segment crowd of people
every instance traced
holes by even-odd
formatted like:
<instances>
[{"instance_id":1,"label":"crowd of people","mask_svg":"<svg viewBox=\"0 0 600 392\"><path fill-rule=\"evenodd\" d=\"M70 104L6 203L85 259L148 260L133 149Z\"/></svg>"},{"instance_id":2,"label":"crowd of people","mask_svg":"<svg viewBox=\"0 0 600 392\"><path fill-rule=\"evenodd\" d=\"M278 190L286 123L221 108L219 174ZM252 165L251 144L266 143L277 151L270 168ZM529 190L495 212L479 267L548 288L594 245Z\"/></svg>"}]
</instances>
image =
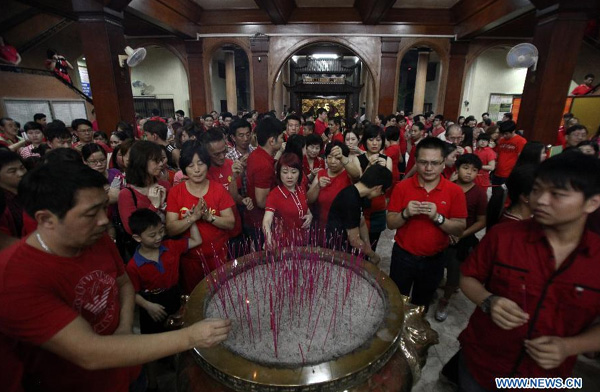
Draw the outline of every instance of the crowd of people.
<instances>
[{"instance_id":1,"label":"crowd of people","mask_svg":"<svg viewBox=\"0 0 600 392\"><path fill-rule=\"evenodd\" d=\"M141 391L157 389L154 360L195 347L211 347L228 338L229 320L205 320L181 330L169 331L164 321L179 310L181 294L189 294L210 271L247 252L284 246L311 244L362 255L367 262L379 264L378 241L385 228L395 231L389 276L413 304L434 308L436 321L445 322L453 295L459 288L478 306L461 336L455 378L462 391L492 390L494 377L569 377L577 354L600 350L600 327L592 325L600 313L600 265L600 165L598 145L600 129L593 135L568 112L553 147L525 139L508 112L496 123L485 112L480 121L472 116L451 121L436 113L379 115L372 119L330 117L323 107L312 113L210 113L192 120L179 109L173 117L162 117L157 110L133 124L120 121L112 132L105 132L87 119L75 119L69 125L40 113L22 127L11 118L0 118L0 353L5 370L0 377L2 391L39 390ZM141 336L132 334L134 306L139 306ZM436 301L433 296L445 277L443 296ZM140 374L140 364L149 364Z\"/></svg>"}]
</instances>

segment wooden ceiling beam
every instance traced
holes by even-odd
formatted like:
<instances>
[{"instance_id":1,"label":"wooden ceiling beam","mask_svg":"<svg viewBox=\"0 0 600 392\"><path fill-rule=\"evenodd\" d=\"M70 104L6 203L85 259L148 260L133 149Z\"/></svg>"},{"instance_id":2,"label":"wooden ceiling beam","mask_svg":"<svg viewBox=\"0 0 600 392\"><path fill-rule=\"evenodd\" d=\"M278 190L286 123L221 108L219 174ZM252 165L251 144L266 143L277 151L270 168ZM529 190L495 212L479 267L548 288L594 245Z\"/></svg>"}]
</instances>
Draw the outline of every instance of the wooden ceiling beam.
<instances>
[{"instance_id":1,"label":"wooden ceiling beam","mask_svg":"<svg viewBox=\"0 0 600 392\"><path fill-rule=\"evenodd\" d=\"M391 8L386 14L380 23L395 23L416 24L420 24L453 25L453 16L449 9L429 9L407 8Z\"/></svg>"},{"instance_id":2,"label":"wooden ceiling beam","mask_svg":"<svg viewBox=\"0 0 600 392\"><path fill-rule=\"evenodd\" d=\"M182 38L196 38L196 34L199 30L199 26L196 24L196 20L189 19L195 17L201 18L201 15L194 15L186 14L190 16L185 16L187 8L178 8L179 0L132 0L128 7L125 11L143 20L153 24Z\"/></svg>"},{"instance_id":3,"label":"wooden ceiling beam","mask_svg":"<svg viewBox=\"0 0 600 392\"><path fill-rule=\"evenodd\" d=\"M474 0L462 0L451 8L454 19L457 23L455 27L455 32L458 40L473 38L480 34L486 32L523 15L535 9L535 7L529 0L490 0L486 1Z\"/></svg>"},{"instance_id":4,"label":"wooden ceiling beam","mask_svg":"<svg viewBox=\"0 0 600 392\"><path fill-rule=\"evenodd\" d=\"M356 0L354 6L358 11L361 16L363 23L367 25L374 25L379 24L382 19L386 16L386 14L392 7L397 0Z\"/></svg>"},{"instance_id":5,"label":"wooden ceiling beam","mask_svg":"<svg viewBox=\"0 0 600 392\"><path fill-rule=\"evenodd\" d=\"M294 0L255 0L255 2L260 9L267 13L272 23L276 25L281 25L287 24L294 10L297 8Z\"/></svg>"}]
</instances>

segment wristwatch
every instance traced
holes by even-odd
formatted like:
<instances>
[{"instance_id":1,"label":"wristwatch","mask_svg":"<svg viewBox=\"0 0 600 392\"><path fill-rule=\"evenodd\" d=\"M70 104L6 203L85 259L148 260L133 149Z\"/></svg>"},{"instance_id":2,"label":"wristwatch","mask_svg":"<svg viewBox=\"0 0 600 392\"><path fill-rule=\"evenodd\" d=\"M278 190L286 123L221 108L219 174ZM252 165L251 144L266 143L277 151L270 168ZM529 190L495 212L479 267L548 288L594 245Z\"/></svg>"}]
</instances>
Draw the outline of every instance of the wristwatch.
<instances>
[{"instance_id":1,"label":"wristwatch","mask_svg":"<svg viewBox=\"0 0 600 392\"><path fill-rule=\"evenodd\" d=\"M211 223L211 224L216 220L216 216L214 215L213 214L212 218L209 223Z\"/></svg>"},{"instance_id":2,"label":"wristwatch","mask_svg":"<svg viewBox=\"0 0 600 392\"><path fill-rule=\"evenodd\" d=\"M487 314L490 314L491 310L491 303L494 298L498 296L492 294L483 300L481 304L479 306L482 311Z\"/></svg>"},{"instance_id":3,"label":"wristwatch","mask_svg":"<svg viewBox=\"0 0 600 392\"><path fill-rule=\"evenodd\" d=\"M434 220L434 222L437 226L441 226L445 221L446 219L443 215L438 213Z\"/></svg>"}]
</instances>

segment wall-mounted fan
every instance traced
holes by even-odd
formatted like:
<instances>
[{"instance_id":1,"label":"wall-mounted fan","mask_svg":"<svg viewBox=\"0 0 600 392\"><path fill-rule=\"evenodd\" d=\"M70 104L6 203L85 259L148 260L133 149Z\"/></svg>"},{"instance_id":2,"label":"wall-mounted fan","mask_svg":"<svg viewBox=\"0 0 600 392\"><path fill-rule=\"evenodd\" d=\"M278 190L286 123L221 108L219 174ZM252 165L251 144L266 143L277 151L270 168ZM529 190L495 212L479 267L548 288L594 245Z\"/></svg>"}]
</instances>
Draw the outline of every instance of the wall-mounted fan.
<instances>
[{"instance_id":1,"label":"wall-mounted fan","mask_svg":"<svg viewBox=\"0 0 600 392\"><path fill-rule=\"evenodd\" d=\"M119 63L121 67L125 67L126 64L129 67L135 67L145 59L146 55L146 48L140 48L134 49L129 46L128 45L125 49L126 55L119 55Z\"/></svg>"},{"instance_id":2,"label":"wall-mounted fan","mask_svg":"<svg viewBox=\"0 0 600 392\"><path fill-rule=\"evenodd\" d=\"M506 59L508 65L512 68L526 68L533 67L533 71L537 70L536 69L538 58L538 51L536 47L532 44L528 43L523 43L515 46L508 52Z\"/></svg>"}]
</instances>

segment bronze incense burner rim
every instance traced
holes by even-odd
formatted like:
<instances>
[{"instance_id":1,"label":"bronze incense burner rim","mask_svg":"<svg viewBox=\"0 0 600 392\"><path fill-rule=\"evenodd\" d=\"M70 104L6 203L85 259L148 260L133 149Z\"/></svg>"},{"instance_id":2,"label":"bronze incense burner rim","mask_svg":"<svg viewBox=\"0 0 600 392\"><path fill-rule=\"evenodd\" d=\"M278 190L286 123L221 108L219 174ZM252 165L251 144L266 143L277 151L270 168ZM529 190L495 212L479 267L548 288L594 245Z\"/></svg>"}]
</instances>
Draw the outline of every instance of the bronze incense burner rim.
<instances>
[{"instance_id":1,"label":"bronze incense burner rim","mask_svg":"<svg viewBox=\"0 0 600 392\"><path fill-rule=\"evenodd\" d=\"M387 312L378 330L369 341L356 350L336 359L312 365L301 365L295 368L285 367L271 367L254 362L235 354L221 345L208 349L194 348L193 352L198 362L212 374L216 372L227 375L240 382L246 382L250 384L289 387L328 383L341 380L374 365L371 373L376 371L385 364L377 361L390 356L396 350L402 331L404 316L404 301L398 289L391 279L376 266L363 260L361 271L355 271L365 278L379 285L380 294L387 303ZM190 296L185 314L185 321L187 325L204 319L205 307L213 293L207 279L212 278L214 283L219 279L216 271L214 271L199 283ZM322 248L304 247L304 253L318 252L323 260L347 267L353 256L345 253ZM265 251L244 256L228 263L224 266L225 270L221 275L230 276L244 271L244 267L258 253L261 260L267 256ZM285 249L281 249L281 254L285 254ZM294 253L298 253L297 248Z\"/></svg>"}]
</instances>

